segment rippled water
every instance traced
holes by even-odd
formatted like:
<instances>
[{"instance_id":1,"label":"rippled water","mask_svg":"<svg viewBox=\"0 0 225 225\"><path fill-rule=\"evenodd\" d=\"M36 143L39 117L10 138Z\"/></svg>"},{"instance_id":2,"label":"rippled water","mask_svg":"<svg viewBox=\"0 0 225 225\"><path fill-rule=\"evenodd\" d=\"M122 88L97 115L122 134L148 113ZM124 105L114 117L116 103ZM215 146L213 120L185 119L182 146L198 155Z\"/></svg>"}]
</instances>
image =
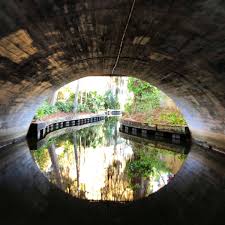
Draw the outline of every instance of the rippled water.
<instances>
[{"instance_id":1,"label":"rippled water","mask_svg":"<svg viewBox=\"0 0 225 225\"><path fill-rule=\"evenodd\" d=\"M40 169L50 181L66 192L76 197L84 199L95 200L126 201L130 201L145 197L161 188L169 182L176 174L182 165L186 157L182 146L158 143L132 137L122 134L118 131L119 123L117 117L108 118L104 123L103 123L76 131L64 134L60 136L49 139L42 147L35 151L31 151L34 159Z\"/></svg>"}]
</instances>

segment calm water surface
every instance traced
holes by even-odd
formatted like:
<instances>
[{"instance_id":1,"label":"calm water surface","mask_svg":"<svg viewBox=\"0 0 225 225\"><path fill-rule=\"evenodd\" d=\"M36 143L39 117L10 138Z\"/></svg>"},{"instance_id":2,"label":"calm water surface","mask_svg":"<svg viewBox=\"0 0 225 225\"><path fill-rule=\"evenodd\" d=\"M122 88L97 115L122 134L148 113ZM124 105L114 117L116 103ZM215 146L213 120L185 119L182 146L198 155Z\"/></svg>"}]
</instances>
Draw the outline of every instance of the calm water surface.
<instances>
[{"instance_id":1,"label":"calm water surface","mask_svg":"<svg viewBox=\"0 0 225 225\"><path fill-rule=\"evenodd\" d=\"M126 201L130 201L145 197L161 188L171 180L181 167L186 157L182 152L171 151L171 147L162 146L138 140L129 140L118 131L119 125L118 119L116 117L109 118L103 123L77 131L65 134L55 138L50 138L46 144L37 150L31 151L34 159L40 169L49 180L64 191L76 197L84 199L93 200Z\"/></svg>"}]
</instances>

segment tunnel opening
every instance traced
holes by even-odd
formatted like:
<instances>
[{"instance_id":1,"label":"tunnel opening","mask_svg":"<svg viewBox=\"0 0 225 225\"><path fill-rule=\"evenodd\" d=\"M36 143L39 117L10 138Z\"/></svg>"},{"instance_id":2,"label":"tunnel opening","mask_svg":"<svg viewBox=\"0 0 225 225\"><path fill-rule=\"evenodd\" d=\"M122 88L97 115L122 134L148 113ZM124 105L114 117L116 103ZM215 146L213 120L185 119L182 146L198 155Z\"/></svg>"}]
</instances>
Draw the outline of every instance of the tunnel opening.
<instances>
[{"instance_id":1,"label":"tunnel opening","mask_svg":"<svg viewBox=\"0 0 225 225\"><path fill-rule=\"evenodd\" d=\"M160 189L173 179L180 169L185 160L190 148L190 136L186 122L181 113L173 101L160 90L144 81L130 77L114 77L89 77L78 80L60 88L39 107L36 112L28 133L28 141L33 158L39 168L49 181L65 192L75 197L91 201L108 201L127 202L145 198Z\"/></svg>"},{"instance_id":2,"label":"tunnel opening","mask_svg":"<svg viewBox=\"0 0 225 225\"><path fill-rule=\"evenodd\" d=\"M133 121L138 123L156 127L155 130L163 130L163 126L172 132L173 130L178 132L183 130L184 134L190 137L190 133L185 117L174 101L162 91L145 81L137 78L131 77L103 76L105 77L94 76L96 77L86 77L70 83L57 90L42 101L42 106L40 102L36 103L39 107L34 114L32 122L34 122L35 127L30 127L28 134L28 137L32 137L32 130L38 130L43 134L34 134L34 138L38 140L42 138L46 135L46 129L39 129L38 126L43 127L45 121L50 121L45 124L49 124L52 122L53 126L48 129L52 130L57 129L67 126L71 126L70 121L76 114L83 115L97 113L95 114L118 115L123 115L123 120ZM54 119L56 121L62 117L62 124L54 124ZM79 121L73 121L74 125Z\"/></svg>"},{"instance_id":3,"label":"tunnel opening","mask_svg":"<svg viewBox=\"0 0 225 225\"><path fill-rule=\"evenodd\" d=\"M225 125L224 121L225 109L225 73L223 67L224 59L225 11L224 2L217 0L206 0L186 1L182 0L166 1L158 1L138 0L134 1L96 0L59 1L55 0L49 1L38 0L34 1L11 1L1 0L0 5L0 151L0 167L1 223L6 224L54 224L61 223L72 224L76 223L85 224L145 224L147 220L155 224L196 224L205 225L224 224L224 179ZM171 182L150 197L122 206L120 204L107 202L90 204L73 198L51 185L34 163L25 140L29 125L37 108L47 95L51 95L56 89L71 81L85 76L112 75L120 76L133 76L149 82L162 90L176 102L186 119L193 137L193 144L184 165Z\"/></svg>"}]
</instances>

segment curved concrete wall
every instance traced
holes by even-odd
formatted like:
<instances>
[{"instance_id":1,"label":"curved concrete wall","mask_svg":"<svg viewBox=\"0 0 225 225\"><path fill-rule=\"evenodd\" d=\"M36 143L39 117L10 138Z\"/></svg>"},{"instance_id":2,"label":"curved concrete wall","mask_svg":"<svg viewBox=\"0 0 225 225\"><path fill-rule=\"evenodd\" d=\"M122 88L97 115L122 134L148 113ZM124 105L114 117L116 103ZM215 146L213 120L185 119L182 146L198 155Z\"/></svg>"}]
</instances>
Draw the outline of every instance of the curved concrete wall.
<instances>
[{"instance_id":1,"label":"curved concrete wall","mask_svg":"<svg viewBox=\"0 0 225 225\"><path fill-rule=\"evenodd\" d=\"M124 0L106 0L48 1L44 0L30 1L17 1L1 0L0 6L0 142L5 142L16 138L25 135L35 111L44 99L60 86L78 78L91 75L111 75L116 61L132 4L132 1ZM225 83L224 55L225 51L224 39L225 33L225 6L222 0L201 0L189 1L181 0L169 1L159 0L155 1L143 0L136 0L126 32L117 66L114 75L125 76L134 76L147 81L160 88L174 100L185 116L193 136L197 140L206 141L210 145L225 148L225 93L224 89Z\"/></svg>"}]
</instances>

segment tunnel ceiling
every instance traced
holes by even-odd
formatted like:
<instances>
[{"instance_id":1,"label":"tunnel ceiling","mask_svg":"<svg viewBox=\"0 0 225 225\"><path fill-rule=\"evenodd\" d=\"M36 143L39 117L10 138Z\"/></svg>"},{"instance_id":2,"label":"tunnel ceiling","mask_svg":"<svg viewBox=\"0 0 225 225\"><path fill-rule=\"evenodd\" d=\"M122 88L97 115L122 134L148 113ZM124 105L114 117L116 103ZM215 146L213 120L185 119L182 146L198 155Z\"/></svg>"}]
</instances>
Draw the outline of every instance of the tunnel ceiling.
<instances>
[{"instance_id":1,"label":"tunnel ceiling","mask_svg":"<svg viewBox=\"0 0 225 225\"><path fill-rule=\"evenodd\" d=\"M26 134L28 128L36 109L44 99L56 89L65 84L81 77L93 75L112 75L113 67L117 64L113 75L126 76L135 76L149 82L158 87L173 98L185 116L193 135L196 140L206 142L211 146L223 147L225 142L224 128L225 98L225 57L225 3L221 0L196 0L192 1L180 0L159 0L155 1L145 0L85 0L37 0L33 1L25 0L1 0L0 5L0 127L0 143L5 143Z\"/></svg>"}]
</instances>

